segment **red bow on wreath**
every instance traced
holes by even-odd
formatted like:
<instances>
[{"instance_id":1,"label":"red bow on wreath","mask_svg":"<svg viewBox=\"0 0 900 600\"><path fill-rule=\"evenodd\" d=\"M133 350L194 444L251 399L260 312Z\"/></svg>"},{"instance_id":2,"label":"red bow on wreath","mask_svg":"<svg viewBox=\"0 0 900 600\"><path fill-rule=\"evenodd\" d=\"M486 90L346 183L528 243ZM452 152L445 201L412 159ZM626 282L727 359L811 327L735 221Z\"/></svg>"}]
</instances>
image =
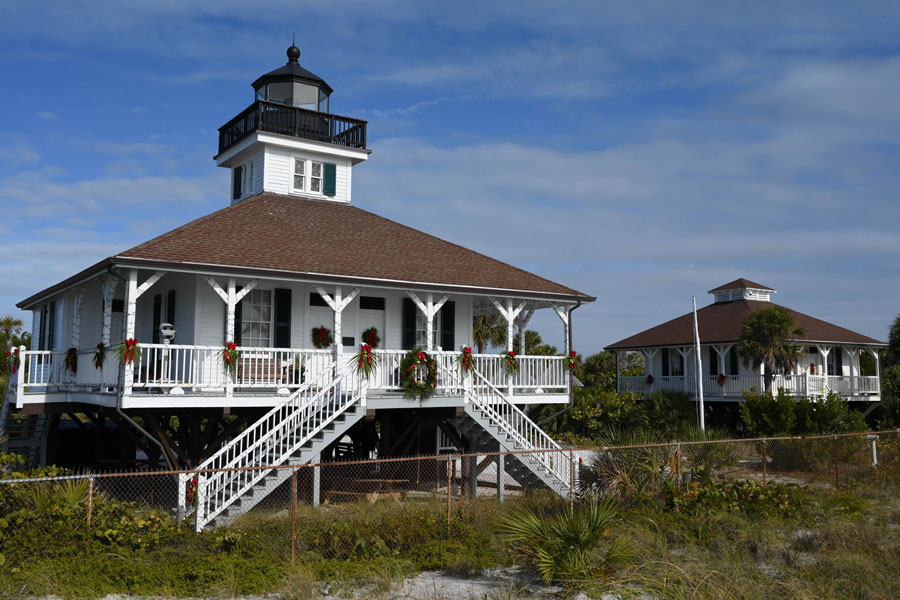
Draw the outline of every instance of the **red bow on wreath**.
<instances>
[{"instance_id":1,"label":"red bow on wreath","mask_svg":"<svg viewBox=\"0 0 900 600\"><path fill-rule=\"evenodd\" d=\"M186 497L187 505L189 506L193 505L193 503L198 483L198 477L196 476L191 479L187 492Z\"/></svg>"},{"instance_id":2,"label":"red bow on wreath","mask_svg":"<svg viewBox=\"0 0 900 600\"><path fill-rule=\"evenodd\" d=\"M370 344L362 344L360 349L359 362L358 367L362 369L364 361L367 365L371 365L372 357L371 353L372 349Z\"/></svg>"},{"instance_id":3,"label":"red bow on wreath","mask_svg":"<svg viewBox=\"0 0 900 600\"><path fill-rule=\"evenodd\" d=\"M569 353L568 358L568 366L570 370L574 370L576 366L576 358L577 354L574 350Z\"/></svg>"},{"instance_id":4,"label":"red bow on wreath","mask_svg":"<svg viewBox=\"0 0 900 600\"><path fill-rule=\"evenodd\" d=\"M11 374L16 375L20 364L19 353L19 349L15 347L12 351L8 351L5 356L5 360L3 366L3 370L9 369Z\"/></svg>"},{"instance_id":5,"label":"red bow on wreath","mask_svg":"<svg viewBox=\"0 0 900 600\"><path fill-rule=\"evenodd\" d=\"M67 351L64 363L65 368L71 371L73 375L77 373L77 356L78 348L72 347Z\"/></svg>"},{"instance_id":6,"label":"red bow on wreath","mask_svg":"<svg viewBox=\"0 0 900 600\"><path fill-rule=\"evenodd\" d=\"M137 339L130 338L125 341L126 349L124 355L124 364L129 364L133 362L136 348L138 344Z\"/></svg>"},{"instance_id":7,"label":"red bow on wreath","mask_svg":"<svg viewBox=\"0 0 900 600\"><path fill-rule=\"evenodd\" d=\"M227 350L224 354L224 358L225 362L230 364L235 358L236 348L237 350L237 345L233 342L227 342L226 345Z\"/></svg>"},{"instance_id":8,"label":"red bow on wreath","mask_svg":"<svg viewBox=\"0 0 900 600\"><path fill-rule=\"evenodd\" d=\"M461 366L465 372L469 372L473 367L472 348L467 346L463 348L462 353L459 360Z\"/></svg>"},{"instance_id":9,"label":"red bow on wreath","mask_svg":"<svg viewBox=\"0 0 900 600\"><path fill-rule=\"evenodd\" d=\"M518 365L515 352L510 351L505 354L507 368L510 373L518 371Z\"/></svg>"},{"instance_id":10,"label":"red bow on wreath","mask_svg":"<svg viewBox=\"0 0 900 600\"><path fill-rule=\"evenodd\" d=\"M105 356L104 352L106 348L102 342L98 344L94 353L93 362L94 367L98 370L102 369Z\"/></svg>"}]
</instances>

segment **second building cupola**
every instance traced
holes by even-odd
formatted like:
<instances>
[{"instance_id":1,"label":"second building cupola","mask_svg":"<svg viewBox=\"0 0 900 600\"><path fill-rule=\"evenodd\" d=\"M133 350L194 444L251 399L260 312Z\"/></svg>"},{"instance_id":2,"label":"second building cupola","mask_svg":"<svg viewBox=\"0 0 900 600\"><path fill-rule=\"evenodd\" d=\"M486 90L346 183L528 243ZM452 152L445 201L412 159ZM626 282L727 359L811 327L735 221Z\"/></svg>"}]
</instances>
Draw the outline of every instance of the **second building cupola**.
<instances>
[{"instance_id":1,"label":"second building cupola","mask_svg":"<svg viewBox=\"0 0 900 600\"><path fill-rule=\"evenodd\" d=\"M230 200L234 203L263 192L268 192L346 202L351 198L351 170L353 166L367 159L370 152L366 146L366 121L330 113L332 89L325 80L299 65L300 49L292 44L287 50L288 61L284 66L266 73L253 82L255 98L253 103L219 129L219 151L215 158L218 166L230 169L232 174Z\"/></svg>"}]
</instances>

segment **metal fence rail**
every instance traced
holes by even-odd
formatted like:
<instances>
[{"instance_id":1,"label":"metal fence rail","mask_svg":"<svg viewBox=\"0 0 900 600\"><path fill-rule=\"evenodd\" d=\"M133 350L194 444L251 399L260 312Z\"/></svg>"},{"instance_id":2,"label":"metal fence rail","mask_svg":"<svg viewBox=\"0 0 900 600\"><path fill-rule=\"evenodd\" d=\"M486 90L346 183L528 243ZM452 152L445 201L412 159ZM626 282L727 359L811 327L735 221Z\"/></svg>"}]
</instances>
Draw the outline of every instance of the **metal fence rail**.
<instances>
[{"instance_id":1,"label":"metal fence rail","mask_svg":"<svg viewBox=\"0 0 900 600\"><path fill-rule=\"evenodd\" d=\"M278 470L287 470L280 484L229 526L242 528L242 519L262 519L290 545L292 556L298 549L328 558L340 558L342 550L304 537L304 526L323 519L362 519L376 502L384 510L419 511L430 515L428 523L447 531L458 506L476 499L507 501L538 493L561 506L573 506L577 499L590 495L648 496L698 480L753 481L766 485L774 482L831 488L885 472L900 473L900 430L853 434L661 443L631 446L543 449L529 451L451 454L370 460L171 471L90 473L55 477L29 477L16 473L0 473L0 513L30 507L30 494L4 494L4 486L26 486L30 489L83 485L84 499L81 509L89 526L97 505L106 502L132 502L142 507L158 509L193 526L197 515L197 481L241 473L250 478L256 474ZM535 478L518 477L514 466L528 455L553 456L554 470L568 481L569 495L565 497L535 484ZM3 498L20 498L21 506L4 505Z\"/></svg>"}]
</instances>

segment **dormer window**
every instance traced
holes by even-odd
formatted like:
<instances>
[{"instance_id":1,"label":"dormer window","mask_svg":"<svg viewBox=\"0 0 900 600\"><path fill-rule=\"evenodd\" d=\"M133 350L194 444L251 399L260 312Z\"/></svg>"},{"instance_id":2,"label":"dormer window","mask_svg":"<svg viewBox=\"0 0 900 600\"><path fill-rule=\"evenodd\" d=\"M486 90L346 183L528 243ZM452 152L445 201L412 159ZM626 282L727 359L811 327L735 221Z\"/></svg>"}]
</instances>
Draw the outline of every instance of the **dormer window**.
<instances>
[{"instance_id":1,"label":"dormer window","mask_svg":"<svg viewBox=\"0 0 900 600\"><path fill-rule=\"evenodd\" d=\"M298 193L307 193L317 195L334 196L336 183L336 165L332 163L326 163L298 157L293 157L293 192Z\"/></svg>"},{"instance_id":2,"label":"dormer window","mask_svg":"<svg viewBox=\"0 0 900 600\"><path fill-rule=\"evenodd\" d=\"M233 190L232 199L237 200L243 198L252 194L254 185L254 161L249 161L233 168Z\"/></svg>"}]
</instances>

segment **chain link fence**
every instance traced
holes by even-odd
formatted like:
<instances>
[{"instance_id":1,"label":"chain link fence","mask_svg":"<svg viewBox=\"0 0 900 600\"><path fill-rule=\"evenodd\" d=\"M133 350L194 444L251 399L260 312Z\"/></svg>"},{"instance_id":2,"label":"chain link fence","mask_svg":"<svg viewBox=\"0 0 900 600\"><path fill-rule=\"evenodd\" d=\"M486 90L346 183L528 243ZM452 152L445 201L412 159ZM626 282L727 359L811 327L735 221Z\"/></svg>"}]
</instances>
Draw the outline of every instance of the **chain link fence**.
<instances>
[{"instance_id":1,"label":"chain link fence","mask_svg":"<svg viewBox=\"0 0 900 600\"><path fill-rule=\"evenodd\" d=\"M486 498L513 503L542 502L569 507L586 495L650 497L699 482L723 480L790 483L806 486L839 487L885 473L900 473L900 430L858 434L672 443L635 446L560 449L549 454L549 460L569 468L546 468L547 452L476 453L263 467L243 470L260 476L249 490L218 488L219 502L213 505L206 491L215 477L227 472L176 471L86 474L32 479L13 472L0 478L0 518L21 509L38 511L52 492L80 499L71 519L85 520L89 528L98 509L112 503L127 503L138 512L156 510L195 528L254 528L265 532L268 543L290 549L292 559L312 553L326 559L348 559L367 545L390 544L390 540L366 538L366 527L377 515L391 512L410 522L409 532L397 531L399 537L424 526L439 530L449 539L453 537L455 521L468 518L465 507Z\"/></svg>"}]
</instances>

